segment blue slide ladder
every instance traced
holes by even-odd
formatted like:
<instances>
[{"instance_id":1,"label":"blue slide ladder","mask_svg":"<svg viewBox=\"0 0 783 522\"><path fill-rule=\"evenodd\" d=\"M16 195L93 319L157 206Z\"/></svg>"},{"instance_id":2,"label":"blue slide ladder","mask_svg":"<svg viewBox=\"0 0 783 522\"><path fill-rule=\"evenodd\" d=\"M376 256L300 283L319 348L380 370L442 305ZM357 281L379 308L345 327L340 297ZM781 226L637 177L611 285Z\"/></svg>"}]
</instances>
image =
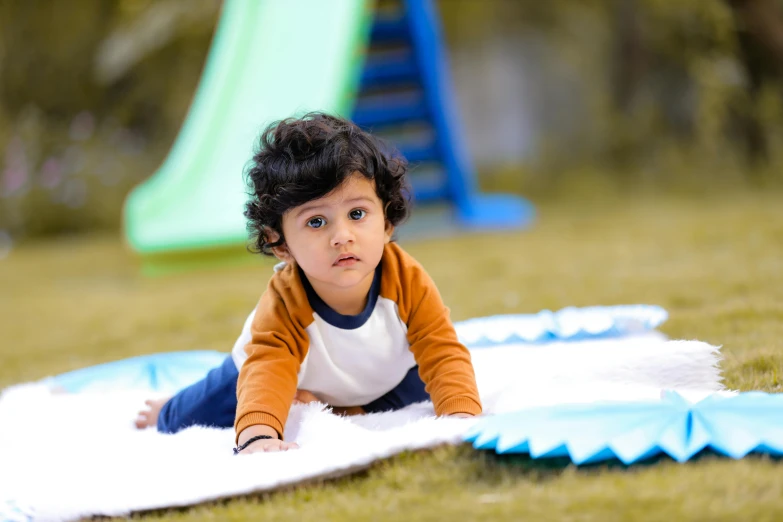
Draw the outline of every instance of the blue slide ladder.
<instances>
[{"instance_id":1,"label":"blue slide ladder","mask_svg":"<svg viewBox=\"0 0 783 522\"><path fill-rule=\"evenodd\" d=\"M518 228L528 225L534 215L533 205L521 197L505 194L483 194L478 191L475 175L459 130L446 53L443 45L439 18L433 0L401 0L377 9L371 32L367 58L361 77L357 102L352 117L357 124L379 135L397 147L410 163L414 199L415 203L446 202L453 203L458 224L468 228Z\"/></svg>"}]
</instances>

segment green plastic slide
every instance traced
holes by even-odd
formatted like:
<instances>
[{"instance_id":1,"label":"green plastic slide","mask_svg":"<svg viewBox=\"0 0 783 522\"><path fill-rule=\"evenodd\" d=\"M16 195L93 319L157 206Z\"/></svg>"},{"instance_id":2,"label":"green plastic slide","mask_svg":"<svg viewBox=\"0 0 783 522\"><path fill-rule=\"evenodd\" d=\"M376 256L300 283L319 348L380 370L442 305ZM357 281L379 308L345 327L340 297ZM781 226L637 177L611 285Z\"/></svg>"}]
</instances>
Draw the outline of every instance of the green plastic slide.
<instances>
[{"instance_id":1,"label":"green plastic slide","mask_svg":"<svg viewBox=\"0 0 783 522\"><path fill-rule=\"evenodd\" d=\"M263 128L273 121L312 110L321 110L343 115L349 114L352 107L371 22L371 3L367 0L226 0L202 77L184 124L167 158L155 174L131 192L126 201L124 218L127 237L132 248L143 255L221 248L246 244L247 236L243 207L247 199L244 171Z\"/></svg>"}]
</instances>

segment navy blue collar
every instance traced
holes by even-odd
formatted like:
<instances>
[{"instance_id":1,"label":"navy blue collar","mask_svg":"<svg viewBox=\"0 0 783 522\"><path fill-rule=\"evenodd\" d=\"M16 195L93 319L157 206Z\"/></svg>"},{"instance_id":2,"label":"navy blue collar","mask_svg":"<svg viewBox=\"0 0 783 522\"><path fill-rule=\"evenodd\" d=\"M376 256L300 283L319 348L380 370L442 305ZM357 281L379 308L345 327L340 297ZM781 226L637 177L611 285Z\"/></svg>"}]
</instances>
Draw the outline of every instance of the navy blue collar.
<instances>
[{"instance_id":1,"label":"navy blue collar","mask_svg":"<svg viewBox=\"0 0 783 522\"><path fill-rule=\"evenodd\" d=\"M325 321L332 326L337 328L350 330L359 328L365 324L371 315L375 307L380 292L380 288L382 269L382 263L379 263L375 271L373 281L369 291L366 305L363 311L356 315L344 315L337 312L326 304L315 291L301 268L297 265L302 282L310 305L317 314Z\"/></svg>"}]
</instances>

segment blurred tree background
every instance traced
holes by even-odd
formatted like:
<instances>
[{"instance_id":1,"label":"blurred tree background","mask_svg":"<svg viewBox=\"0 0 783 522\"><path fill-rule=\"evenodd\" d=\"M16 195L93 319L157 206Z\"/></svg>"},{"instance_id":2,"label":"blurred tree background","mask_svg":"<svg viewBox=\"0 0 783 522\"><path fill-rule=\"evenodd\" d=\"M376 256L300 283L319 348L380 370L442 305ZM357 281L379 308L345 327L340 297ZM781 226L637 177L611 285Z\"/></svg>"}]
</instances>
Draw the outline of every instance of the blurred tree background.
<instances>
[{"instance_id":1,"label":"blurred tree background","mask_svg":"<svg viewBox=\"0 0 783 522\"><path fill-rule=\"evenodd\" d=\"M551 3L532 0L439 0L456 90L469 148L485 185L503 184L503 188L542 195L567 187L578 177L585 186L596 180L619 190L704 190L715 187L770 186L783 177L783 0L563 0ZM196 88L220 11L220 0L0 0L0 240L119 227L122 201L129 189L156 171L175 138Z\"/></svg>"}]
</instances>

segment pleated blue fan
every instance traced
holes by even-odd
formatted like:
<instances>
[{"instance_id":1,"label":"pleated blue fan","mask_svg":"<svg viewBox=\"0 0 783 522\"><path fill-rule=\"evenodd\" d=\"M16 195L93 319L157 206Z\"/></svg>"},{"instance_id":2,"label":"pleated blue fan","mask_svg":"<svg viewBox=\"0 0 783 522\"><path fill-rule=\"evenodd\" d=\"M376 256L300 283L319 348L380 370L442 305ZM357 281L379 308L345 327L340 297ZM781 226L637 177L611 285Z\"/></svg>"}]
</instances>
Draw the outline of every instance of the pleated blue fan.
<instances>
[{"instance_id":1,"label":"pleated blue fan","mask_svg":"<svg viewBox=\"0 0 783 522\"><path fill-rule=\"evenodd\" d=\"M477 449L493 449L500 454L523 453L535 458L568 457L574 464L585 464L616 458L627 465L663 453L680 462L685 462L705 448L737 460L754 451L777 456L783 455L783 394L748 392L729 397L713 395L694 405L675 392L669 392L659 401L646 401L569 405L532 409L489 417L478 422L465 437Z\"/></svg>"},{"instance_id":2,"label":"pleated blue fan","mask_svg":"<svg viewBox=\"0 0 783 522\"><path fill-rule=\"evenodd\" d=\"M203 378L209 370L221 364L225 359L227 354L215 351L189 351L187 352L169 352L135 357L80 369L49 378L46 382L52 387L64 390L68 392L146 389L173 393Z\"/></svg>"}]
</instances>

